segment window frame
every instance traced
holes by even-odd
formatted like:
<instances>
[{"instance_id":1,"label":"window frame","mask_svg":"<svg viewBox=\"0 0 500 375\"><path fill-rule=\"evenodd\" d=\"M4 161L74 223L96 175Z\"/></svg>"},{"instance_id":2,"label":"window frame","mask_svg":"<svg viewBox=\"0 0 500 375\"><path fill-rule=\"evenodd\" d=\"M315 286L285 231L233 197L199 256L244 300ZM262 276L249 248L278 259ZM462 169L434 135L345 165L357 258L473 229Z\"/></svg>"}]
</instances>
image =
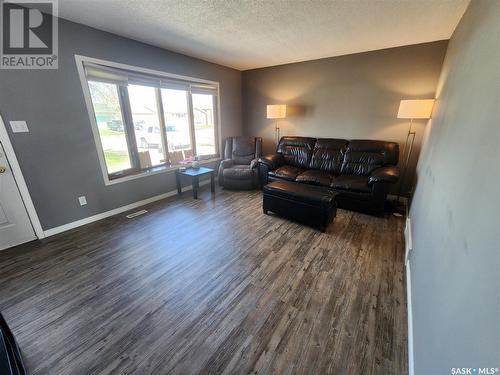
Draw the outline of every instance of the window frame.
<instances>
[{"instance_id":1,"label":"window frame","mask_svg":"<svg viewBox=\"0 0 500 375\"><path fill-rule=\"evenodd\" d=\"M93 63L110 67L159 77L168 78L186 81L194 85L198 84L205 85L215 86L216 97L215 99L215 116L217 123L214 131L216 150L215 157L208 159L202 160L200 164L207 164L212 162L221 160L222 145L222 141L220 137L221 131L221 122L220 109L221 103L219 82L144 68L80 55L75 55L75 60L80 81L95 143L99 161L105 185L111 185L157 174L172 172L178 169L179 165L175 166L162 165L140 170L130 169L113 173L108 173L104 152L94 111L89 86L85 72L84 63ZM130 102L124 100L123 96L128 94L124 87L117 84L118 92L121 106L122 116L131 116L130 109ZM157 108L160 117L164 117L163 110L163 106L160 94L157 98ZM188 95L188 112L192 112L192 95L191 88L187 91ZM129 150L131 159L135 157L133 154L137 153L137 149L131 148ZM164 130L165 122L160 121L160 129ZM167 143L166 133L162 138L162 142ZM124 126L127 127L128 120L124 118ZM130 143L129 136L128 134L126 142ZM190 127L193 121L190 120ZM193 145L195 151L195 142ZM134 133L131 137L135 137Z\"/></svg>"}]
</instances>

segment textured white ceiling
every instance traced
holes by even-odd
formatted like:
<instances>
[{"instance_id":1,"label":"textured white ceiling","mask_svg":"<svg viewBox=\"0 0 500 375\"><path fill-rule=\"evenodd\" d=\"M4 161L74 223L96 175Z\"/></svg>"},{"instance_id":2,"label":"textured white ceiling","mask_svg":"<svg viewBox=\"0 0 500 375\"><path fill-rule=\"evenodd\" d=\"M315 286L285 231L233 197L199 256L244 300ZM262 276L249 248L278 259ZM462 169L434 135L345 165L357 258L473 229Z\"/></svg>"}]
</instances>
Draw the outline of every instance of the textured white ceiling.
<instances>
[{"instance_id":1,"label":"textured white ceiling","mask_svg":"<svg viewBox=\"0 0 500 375\"><path fill-rule=\"evenodd\" d=\"M242 70L373 50L446 39L450 37L470 0L249 0L59 0L59 14L63 18L171 50Z\"/></svg>"}]
</instances>

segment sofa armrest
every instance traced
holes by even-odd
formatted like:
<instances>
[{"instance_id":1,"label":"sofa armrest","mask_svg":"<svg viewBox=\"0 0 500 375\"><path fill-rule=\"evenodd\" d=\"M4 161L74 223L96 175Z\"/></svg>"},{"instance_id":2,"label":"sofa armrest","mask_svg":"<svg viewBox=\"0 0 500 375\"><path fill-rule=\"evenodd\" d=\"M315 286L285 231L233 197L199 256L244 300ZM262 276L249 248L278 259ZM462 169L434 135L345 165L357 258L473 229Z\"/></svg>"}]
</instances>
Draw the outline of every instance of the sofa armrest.
<instances>
[{"instance_id":1,"label":"sofa armrest","mask_svg":"<svg viewBox=\"0 0 500 375\"><path fill-rule=\"evenodd\" d=\"M259 164L264 164L269 170L273 170L279 167L284 164L284 159L282 154L278 153L274 154L272 154L264 156L259 159Z\"/></svg>"},{"instance_id":2,"label":"sofa armrest","mask_svg":"<svg viewBox=\"0 0 500 375\"><path fill-rule=\"evenodd\" d=\"M373 171L369 177L369 181L368 182L370 186L374 183L396 183L399 178L399 168L396 166L386 166L384 167L378 168Z\"/></svg>"}]
</instances>

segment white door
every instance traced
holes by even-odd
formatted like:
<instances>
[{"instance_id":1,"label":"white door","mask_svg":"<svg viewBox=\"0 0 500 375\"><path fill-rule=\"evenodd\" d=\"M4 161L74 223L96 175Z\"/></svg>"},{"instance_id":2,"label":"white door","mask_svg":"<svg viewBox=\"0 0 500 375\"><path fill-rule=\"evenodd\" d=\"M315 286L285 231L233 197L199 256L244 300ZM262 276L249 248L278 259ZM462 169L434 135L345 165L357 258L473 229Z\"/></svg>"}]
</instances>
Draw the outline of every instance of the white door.
<instances>
[{"instance_id":1,"label":"white door","mask_svg":"<svg viewBox=\"0 0 500 375\"><path fill-rule=\"evenodd\" d=\"M4 151L2 144L0 142L0 250L33 240L36 238L35 234L28 215Z\"/></svg>"}]
</instances>

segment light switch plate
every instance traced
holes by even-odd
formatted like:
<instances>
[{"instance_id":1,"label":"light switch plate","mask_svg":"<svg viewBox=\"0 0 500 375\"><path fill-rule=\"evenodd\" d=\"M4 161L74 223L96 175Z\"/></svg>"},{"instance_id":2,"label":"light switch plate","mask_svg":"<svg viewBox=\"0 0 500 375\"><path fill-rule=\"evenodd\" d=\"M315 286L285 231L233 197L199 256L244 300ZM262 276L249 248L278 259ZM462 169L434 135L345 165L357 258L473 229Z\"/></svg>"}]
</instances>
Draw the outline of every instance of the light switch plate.
<instances>
[{"instance_id":1,"label":"light switch plate","mask_svg":"<svg viewBox=\"0 0 500 375\"><path fill-rule=\"evenodd\" d=\"M81 206L83 206L87 204L87 201L85 196L80 196L78 199Z\"/></svg>"},{"instance_id":2,"label":"light switch plate","mask_svg":"<svg viewBox=\"0 0 500 375\"><path fill-rule=\"evenodd\" d=\"M18 133L29 132L29 130L26 121L10 121L11 128L13 133Z\"/></svg>"}]
</instances>

